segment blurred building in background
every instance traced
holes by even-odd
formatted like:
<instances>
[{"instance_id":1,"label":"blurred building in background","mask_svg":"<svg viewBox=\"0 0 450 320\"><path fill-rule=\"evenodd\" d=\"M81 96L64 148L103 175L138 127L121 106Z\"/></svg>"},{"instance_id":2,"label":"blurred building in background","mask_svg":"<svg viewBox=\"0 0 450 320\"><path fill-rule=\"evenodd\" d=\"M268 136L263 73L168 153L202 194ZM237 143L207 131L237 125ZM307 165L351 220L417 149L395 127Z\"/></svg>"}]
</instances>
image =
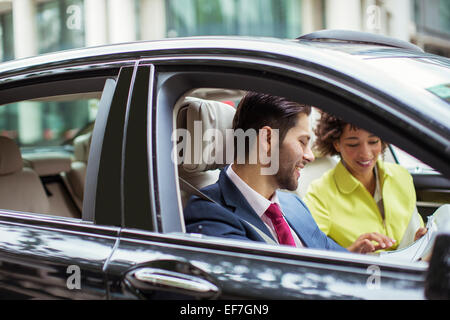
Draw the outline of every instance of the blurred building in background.
<instances>
[{"instance_id":1,"label":"blurred building in background","mask_svg":"<svg viewBox=\"0 0 450 320\"><path fill-rule=\"evenodd\" d=\"M207 35L229 35L262 36L285 38L294 38L300 35L325 28L357 30L383 34L416 43L427 51L450 57L450 0L444 0L0 0L0 61L4 61L48 52L80 47L141 40L150 40L172 37Z\"/></svg>"}]
</instances>

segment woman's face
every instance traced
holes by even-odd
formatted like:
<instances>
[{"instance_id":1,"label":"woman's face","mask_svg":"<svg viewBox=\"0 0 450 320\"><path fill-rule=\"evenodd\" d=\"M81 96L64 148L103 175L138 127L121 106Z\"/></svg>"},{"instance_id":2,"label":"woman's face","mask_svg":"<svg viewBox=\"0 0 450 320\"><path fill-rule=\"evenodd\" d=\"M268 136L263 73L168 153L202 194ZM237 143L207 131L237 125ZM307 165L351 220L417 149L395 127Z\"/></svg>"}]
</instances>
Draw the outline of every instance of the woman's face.
<instances>
[{"instance_id":1,"label":"woman's face","mask_svg":"<svg viewBox=\"0 0 450 320\"><path fill-rule=\"evenodd\" d=\"M342 159L346 165L347 169L356 177L370 175L382 150L382 143L380 138L362 129L353 128L347 123L339 139L334 142L335 150L340 153Z\"/></svg>"}]
</instances>

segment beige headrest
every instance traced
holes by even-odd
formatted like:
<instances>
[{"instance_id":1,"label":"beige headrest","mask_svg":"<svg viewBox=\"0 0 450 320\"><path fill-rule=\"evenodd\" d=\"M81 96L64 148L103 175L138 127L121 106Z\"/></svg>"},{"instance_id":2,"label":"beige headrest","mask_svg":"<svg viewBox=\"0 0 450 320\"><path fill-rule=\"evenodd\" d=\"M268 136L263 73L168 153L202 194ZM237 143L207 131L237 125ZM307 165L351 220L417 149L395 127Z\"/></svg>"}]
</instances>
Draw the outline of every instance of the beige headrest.
<instances>
[{"instance_id":1,"label":"beige headrest","mask_svg":"<svg viewBox=\"0 0 450 320\"><path fill-rule=\"evenodd\" d=\"M11 139L0 135L0 175L7 175L22 170L23 164L21 153L19 148L15 142Z\"/></svg>"},{"instance_id":2,"label":"beige headrest","mask_svg":"<svg viewBox=\"0 0 450 320\"><path fill-rule=\"evenodd\" d=\"M90 132L83 135L81 135L74 139L74 154L75 160L80 161L87 162L88 160L90 147L92 136L92 132Z\"/></svg>"},{"instance_id":3,"label":"beige headrest","mask_svg":"<svg viewBox=\"0 0 450 320\"><path fill-rule=\"evenodd\" d=\"M179 167L181 173L185 172L187 173L202 172L208 170L213 170L225 166L227 157L225 153L227 142L226 129L232 129L232 123L235 112L235 108L227 104L215 101L198 99L199 98L188 97L178 112L177 117L177 129L187 129L191 137L190 146L186 144L187 151L184 155L184 161ZM223 144L213 144L216 138L222 139ZM218 146L217 151L214 146ZM191 156L188 157L189 150Z\"/></svg>"},{"instance_id":4,"label":"beige headrest","mask_svg":"<svg viewBox=\"0 0 450 320\"><path fill-rule=\"evenodd\" d=\"M37 154L32 154L24 155L24 158L31 168L40 176L47 176L56 175L62 172L66 172L70 171L71 167L71 160L70 155L61 153L51 152L53 153Z\"/></svg>"}]
</instances>

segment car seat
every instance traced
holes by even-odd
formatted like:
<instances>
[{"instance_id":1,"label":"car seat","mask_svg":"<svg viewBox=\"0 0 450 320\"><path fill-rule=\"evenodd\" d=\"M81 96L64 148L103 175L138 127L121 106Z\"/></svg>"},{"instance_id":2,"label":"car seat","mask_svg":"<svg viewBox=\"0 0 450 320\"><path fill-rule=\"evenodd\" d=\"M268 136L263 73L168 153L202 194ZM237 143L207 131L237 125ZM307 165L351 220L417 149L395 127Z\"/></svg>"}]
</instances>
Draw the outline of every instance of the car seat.
<instances>
[{"instance_id":1,"label":"car seat","mask_svg":"<svg viewBox=\"0 0 450 320\"><path fill-rule=\"evenodd\" d=\"M80 218L81 210L78 210L71 193L63 179L64 175L71 170L71 157L67 153L55 151L50 152L39 152L24 154L23 159L26 166L32 168L40 178L46 192L49 203L49 214L58 216L76 218Z\"/></svg>"},{"instance_id":2,"label":"car seat","mask_svg":"<svg viewBox=\"0 0 450 320\"><path fill-rule=\"evenodd\" d=\"M215 101L201 99L187 96L179 106L175 108L177 129L186 130L183 132L190 136L182 153L178 169L179 176L198 189L214 183L218 180L220 169L226 165L227 159L224 148L226 145L226 141L221 147L215 148L210 147L214 144L214 139L207 139L204 133L215 133L217 138L220 136L226 140L226 129L232 129L232 123L235 112L235 108L227 104ZM183 209L192 193L182 186L181 189L181 196Z\"/></svg>"},{"instance_id":3,"label":"car seat","mask_svg":"<svg viewBox=\"0 0 450 320\"><path fill-rule=\"evenodd\" d=\"M75 203L76 203L80 211L82 211L83 198L84 192L87 168L87 164L92 137L92 131L83 135L78 136L73 142L74 146L74 160L71 164L71 169L65 174L64 179L71 193Z\"/></svg>"},{"instance_id":4,"label":"car seat","mask_svg":"<svg viewBox=\"0 0 450 320\"><path fill-rule=\"evenodd\" d=\"M338 162L334 157L326 156L315 156L315 160L311 163L307 164L301 171L297 190L295 192L302 200L307 192L307 190L311 182L319 178L326 172L331 169L335 167Z\"/></svg>"},{"instance_id":5,"label":"car seat","mask_svg":"<svg viewBox=\"0 0 450 320\"><path fill-rule=\"evenodd\" d=\"M32 169L23 166L23 159L19 148L13 140L4 136L0 136L0 208L11 210L38 213L48 213L49 207L49 202L45 190L37 173Z\"/></svg>"}]
</instances>

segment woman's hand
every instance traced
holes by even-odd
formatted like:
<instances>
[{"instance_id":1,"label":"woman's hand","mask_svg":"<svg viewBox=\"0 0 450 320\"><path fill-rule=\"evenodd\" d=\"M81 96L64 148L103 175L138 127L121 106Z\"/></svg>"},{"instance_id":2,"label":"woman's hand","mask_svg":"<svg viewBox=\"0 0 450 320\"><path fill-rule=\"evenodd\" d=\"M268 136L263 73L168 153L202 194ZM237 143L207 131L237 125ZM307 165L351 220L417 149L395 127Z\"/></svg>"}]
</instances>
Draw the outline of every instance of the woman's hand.
<instances>
[{"instance_id":1,"label":"woman's hand","mask_svg":"<svg viewBox=\"0 0 450 320\"><path fill-rule=\"evenodd\" d=\"M359 253L364 253L373 252L382 249L386 249L394 245L394 243L397 241L384 235L375 232L371 233L362 234L352 245L350 245L347 249L352 252ZM373 242L374 241L378 244L374 244Z\"/></svg>"},{"instance_id":2,"label":"woman's hand","mask_svg":"<svg viewBox=\"0 0 450 320\"><path fill-rule=\"evenodd\" d=\"M415 241L419 239L427 233L427 228L421 227L416 231L415 235L414 240Z\"/></svg>"}]
</instances>

